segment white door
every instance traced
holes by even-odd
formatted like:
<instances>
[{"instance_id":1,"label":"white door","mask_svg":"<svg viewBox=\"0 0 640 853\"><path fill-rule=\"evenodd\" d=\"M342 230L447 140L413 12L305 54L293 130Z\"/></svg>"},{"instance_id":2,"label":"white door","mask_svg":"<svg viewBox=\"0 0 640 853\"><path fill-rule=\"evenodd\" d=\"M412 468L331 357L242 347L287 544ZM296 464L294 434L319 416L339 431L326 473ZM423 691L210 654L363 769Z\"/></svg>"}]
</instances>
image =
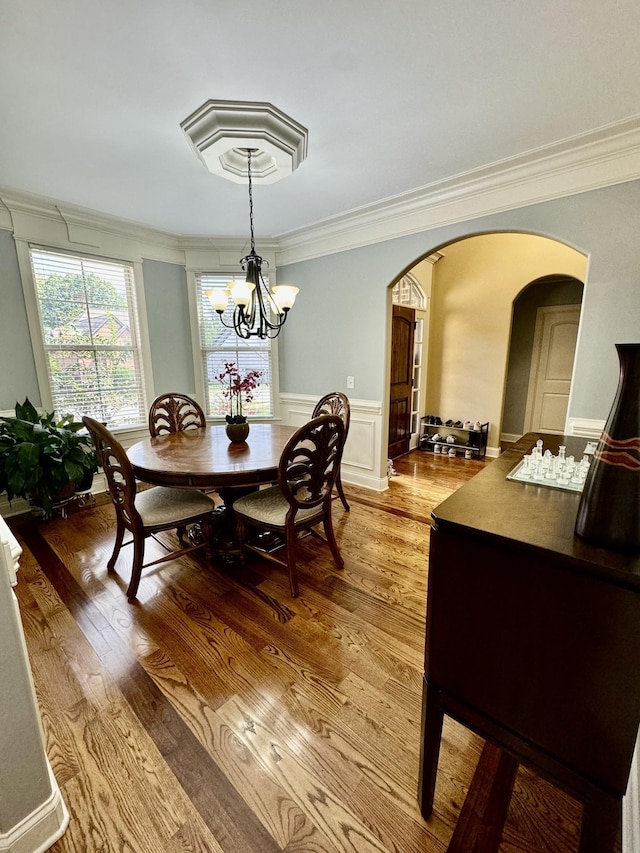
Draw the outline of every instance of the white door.
<instances>
[{"instance_id":1,"label":"white door","mask_svg":"<svg viewBox=\"0 0 640 853\"><path fill-rule=\"evenodd\" d=\"M531 366L525 421L525 431L556 433L564 433L581 306L576 305L538 307Z\"/></svg>"}]
</instances>

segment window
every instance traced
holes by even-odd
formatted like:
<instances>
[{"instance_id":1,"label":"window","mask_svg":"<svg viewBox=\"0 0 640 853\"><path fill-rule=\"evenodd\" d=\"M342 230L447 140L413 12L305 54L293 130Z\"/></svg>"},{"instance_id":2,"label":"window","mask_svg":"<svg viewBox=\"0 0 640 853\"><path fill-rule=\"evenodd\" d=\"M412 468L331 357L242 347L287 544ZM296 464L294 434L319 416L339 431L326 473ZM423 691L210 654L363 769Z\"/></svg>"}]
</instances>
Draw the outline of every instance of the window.
<instances>
[{"instance_id":1,"label":"window","mask_svg":"<svg viewBox=\"0 0 640 853\"><path fill-rule=\"evenodd\" d=\"M245 280L243 275L234 276L205 273L196 274L196 284L200 338L200 351L204 388L205 411L208 416L221 417L229 412L229 404L223 394L223 387L216 377L223 371L225 362L235 362L243 375L249 370L258 370L262 372L261 384L256 389L252 403L243 406L243 414L270 418L274 413L274 397L273 342L269 339L251 338L247 340L238 338L233 329L223 326L219 316L213 309L206 295L207 291L214 288L224 288L231 280ZM234 305L229 297L227 308L223 316L226 323L232 324Z\"/></svg>"},{"instance_id":2,"label":"window","mask_svg":"<svg viewBox=\"0 0 640 853\"><path fill-rule=\"evenodd\" d=\"M116 428L145 423L147 409L143 382L139 332L132 265L31 247L30 255L50 388L54 408L59 417L70 412L78 419L87 414Z\"/></svg>"},{"instance_id":3,"label":"window","mask_svg":"<svg viewBox=\"0 0 640 853\"><path fill-rule=\"evenodd\" d=\"M423 289L418 281L409 272L393 285L392 296L393 305L395 304L418 309L422 309L426 307L425 295Z\"/></svg>"}]
</instances>

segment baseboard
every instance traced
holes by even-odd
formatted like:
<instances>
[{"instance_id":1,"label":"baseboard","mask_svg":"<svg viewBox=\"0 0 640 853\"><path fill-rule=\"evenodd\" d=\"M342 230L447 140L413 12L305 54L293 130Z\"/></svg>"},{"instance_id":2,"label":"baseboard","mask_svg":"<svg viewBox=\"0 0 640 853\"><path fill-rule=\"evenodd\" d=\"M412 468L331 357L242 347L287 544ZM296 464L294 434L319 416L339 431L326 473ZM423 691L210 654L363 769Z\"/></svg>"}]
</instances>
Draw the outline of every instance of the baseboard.
<instances>
[{"instance_id":1,"label":"baseboard","mask_svg":"<svg viewBox=\"0 0 640 853\"><path fill-rule=\"evenodd\" d=\"M576 418L570 418L567 424L567 433L574 436L597 440L599 440L604 429L605 425L605 421L599 420Z\"/></svg>"},{"instance_id":2,"label":"baseboard","mask_svg":"<svg viewBox=\"0 0 640 853\"><path fill-rule=\"evenodd\" d=\"M522 437L522 433L514 434L505 433L503 432L500 436L500 441L507 443L514 443L518 441Z\"/></svg>"},{"instance_id":3,"label":"baseboard","mask_svg":"<svg viewBox=\"0 0 640 853\"><path fill-rule=\"evenodd\" d=\"M8 832L0 834L0 853L43 853L47 850L64 834L69 822L69 814L50 766L48 764L48 769L51 782L51 794L49 798L21 821Z\"/></svg>"}]
</instances>

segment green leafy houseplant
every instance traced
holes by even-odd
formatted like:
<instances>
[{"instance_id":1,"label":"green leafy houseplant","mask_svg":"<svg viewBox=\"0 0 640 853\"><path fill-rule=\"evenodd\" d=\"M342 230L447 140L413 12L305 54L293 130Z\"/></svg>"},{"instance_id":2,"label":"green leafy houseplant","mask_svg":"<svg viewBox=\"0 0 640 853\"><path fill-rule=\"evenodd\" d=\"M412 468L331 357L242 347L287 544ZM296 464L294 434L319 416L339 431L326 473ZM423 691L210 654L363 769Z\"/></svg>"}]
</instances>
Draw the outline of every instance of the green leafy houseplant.
<instances>
[{"instance_id":1,"label":"green leafy houseplant","mask_svg":"<svg viewBox=\"0 0 640 853\"><path fill-rule=\"evenodd\" d=\"M47 517L51 515L55 501L68 490L72 493L75 485L87 480L98 470L98 462L90 435L80 432L83 428L83 423L74 421L70 414L56 421L54 412L40 415L27 398L23 404L16 403L14 417L0 418L0 491L6 491L9 501L16 497L26 498Z\"/></svg>"}]
</instances>

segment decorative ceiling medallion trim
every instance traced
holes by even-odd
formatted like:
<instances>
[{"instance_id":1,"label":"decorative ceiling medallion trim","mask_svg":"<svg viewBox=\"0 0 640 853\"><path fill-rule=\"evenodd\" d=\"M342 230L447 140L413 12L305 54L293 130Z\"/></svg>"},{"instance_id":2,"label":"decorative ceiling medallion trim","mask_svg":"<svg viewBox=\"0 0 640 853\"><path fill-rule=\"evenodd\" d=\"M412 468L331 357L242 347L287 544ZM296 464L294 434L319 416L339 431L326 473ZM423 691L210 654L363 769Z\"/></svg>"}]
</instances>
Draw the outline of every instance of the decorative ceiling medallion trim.
<instances>
[{"instance_id":1,"label":"decorative ceiling medallion trim","mask_svg":"<svg viewBox=\"0 0 640 853\"><path fill-rule=\"evenodd\" d=\"M273 183L292 173L307 156L308 130L268 102L241 102L208 100L181 123L181 127L197 156L212 173L238 183L247 183L247 159L241 149L252 148L252 180L257 183Z\"/></svg>"}]
</instances>

